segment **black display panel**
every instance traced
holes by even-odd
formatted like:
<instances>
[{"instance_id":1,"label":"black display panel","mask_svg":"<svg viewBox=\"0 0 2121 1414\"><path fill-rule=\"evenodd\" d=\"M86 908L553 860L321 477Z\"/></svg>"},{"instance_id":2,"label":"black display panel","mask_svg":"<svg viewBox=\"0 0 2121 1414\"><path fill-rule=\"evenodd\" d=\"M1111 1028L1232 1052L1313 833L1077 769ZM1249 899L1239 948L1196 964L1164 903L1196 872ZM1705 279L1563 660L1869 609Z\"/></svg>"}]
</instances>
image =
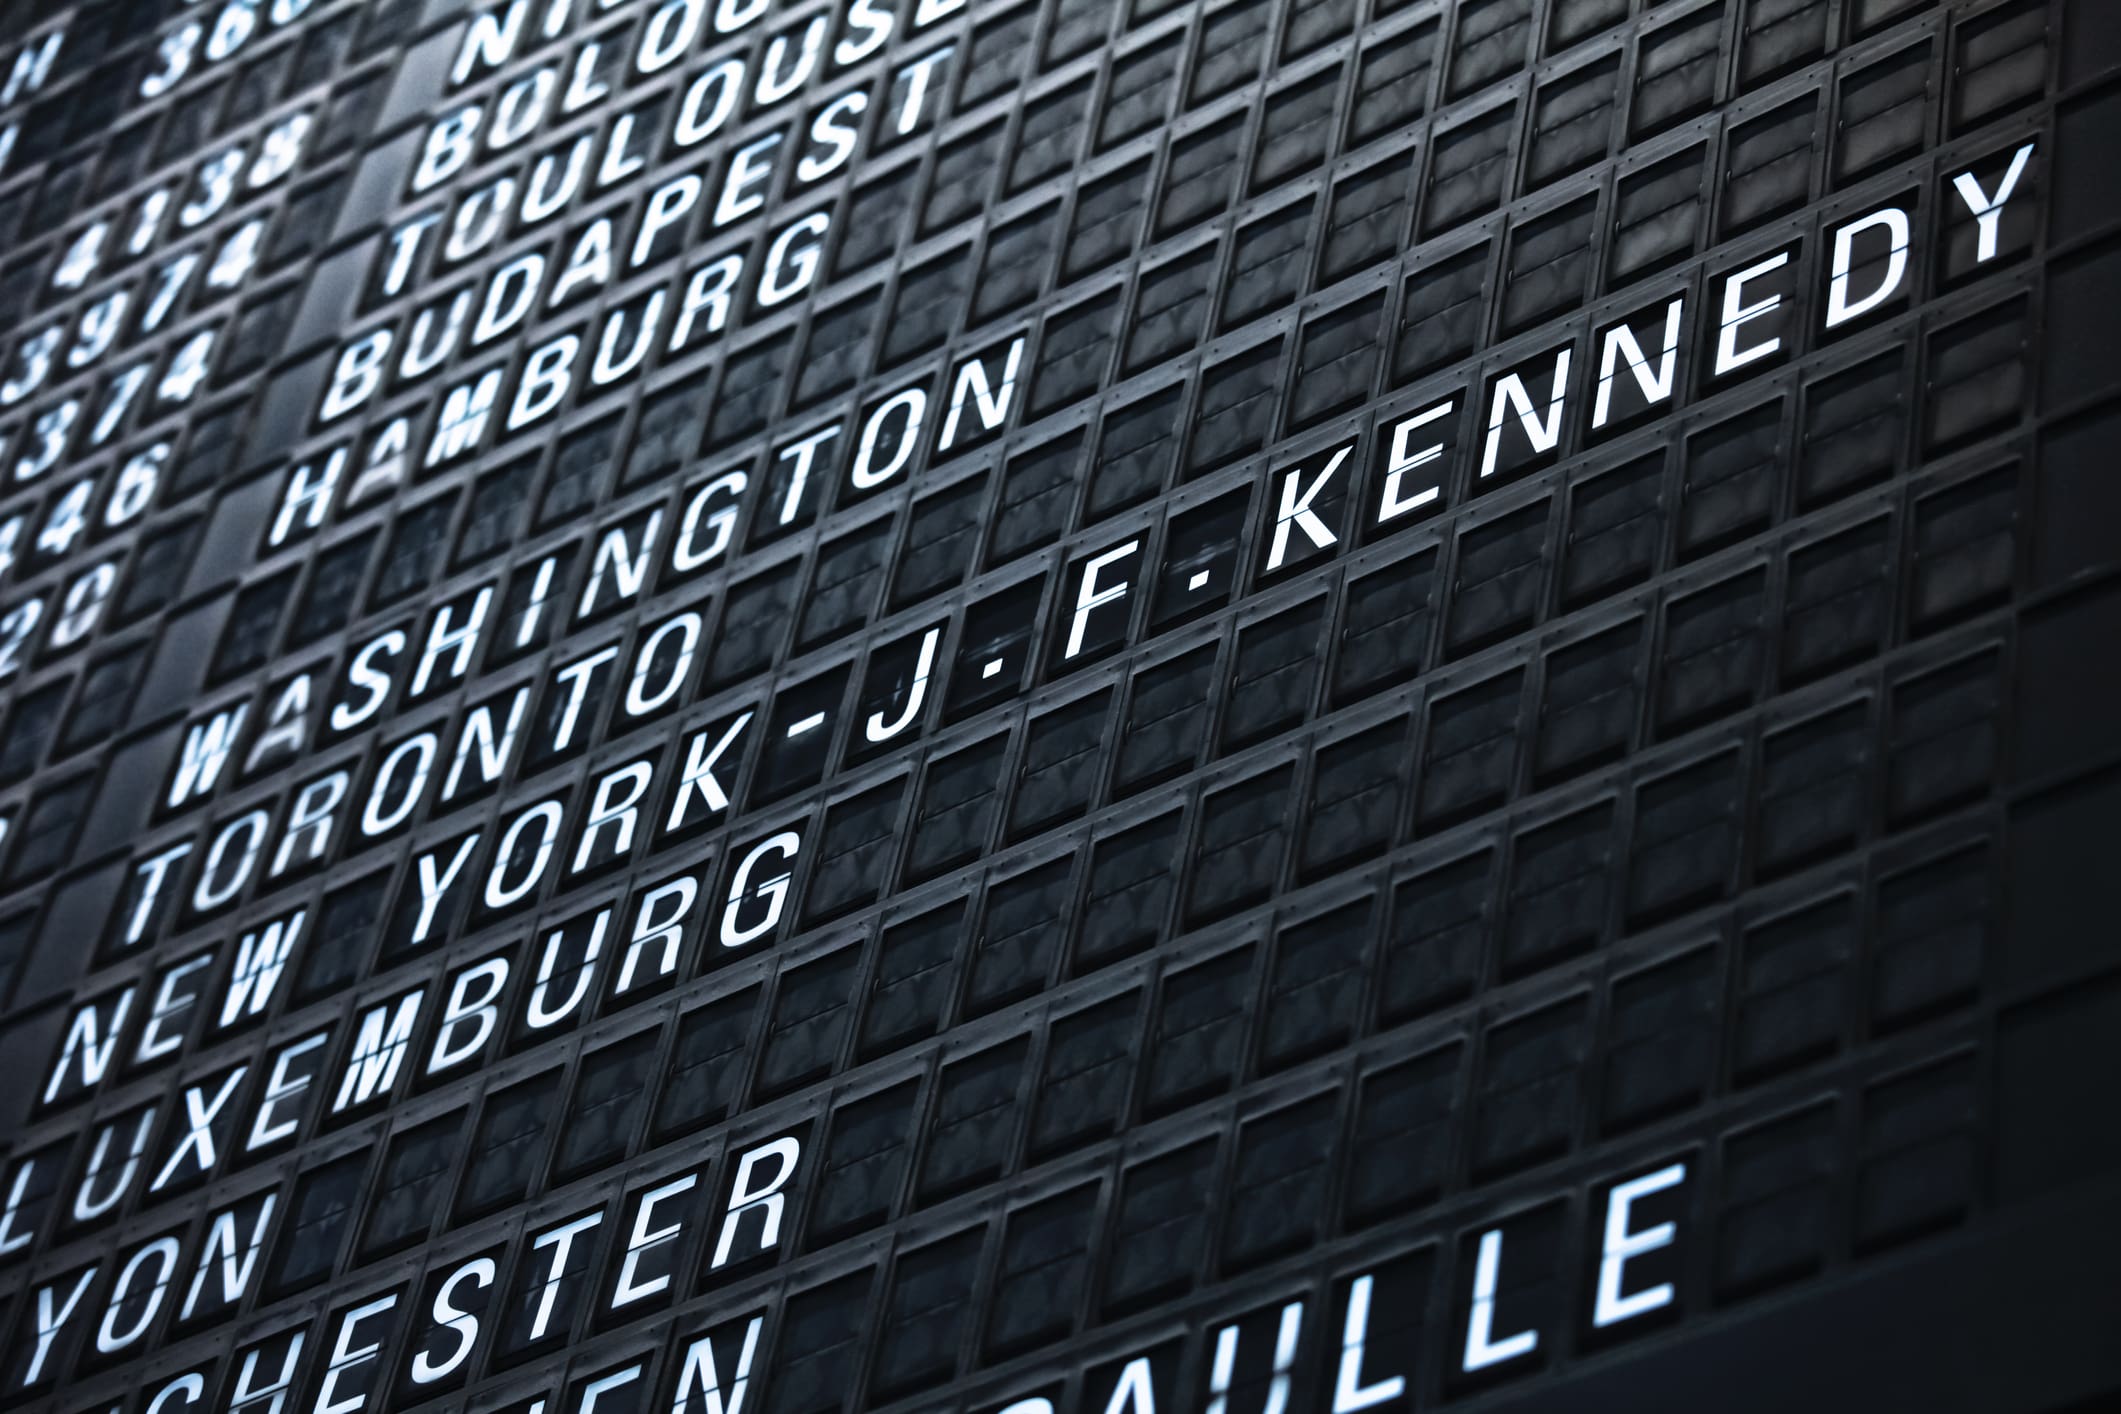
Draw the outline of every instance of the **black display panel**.
<instances>
[{"instance_id":1,"label":"black display panel","mask_svg":"<svg viewBox=\"0 0 2121 1414\"><path fill-rule=\"evenodd\" d=\"M78 1413L842 1414L1347 1414L1366 1409L2090 1410L2121 1402L2121 1150L2106 1093L2121 1064L2117 895L2121 362L2121 22L2106 0L17 0L0 15L0 1083L0 1406Z\"/></svg>"}]
</instances>

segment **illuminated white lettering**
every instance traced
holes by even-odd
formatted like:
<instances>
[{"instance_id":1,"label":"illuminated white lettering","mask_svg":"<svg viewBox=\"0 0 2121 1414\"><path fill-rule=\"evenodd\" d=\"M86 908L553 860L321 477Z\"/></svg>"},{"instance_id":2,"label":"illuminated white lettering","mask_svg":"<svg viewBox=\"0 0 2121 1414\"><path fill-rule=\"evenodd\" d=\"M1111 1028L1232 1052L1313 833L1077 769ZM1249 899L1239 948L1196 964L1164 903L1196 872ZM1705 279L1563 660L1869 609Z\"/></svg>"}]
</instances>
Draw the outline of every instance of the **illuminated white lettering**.
<instances>
[{"instance_id":1,"label":"illuminated white lettering","mask_svg":"<svg viewBox=\"0 0 2121 1414\"><path fill-rule=\"evenodd\" d=\"M593 1212L554 1229L535 1236L530 1244L533 1251L553 1250L541 1289L528 1338L535 1340L545 1335L550 1327L552 1313L575 1237L601 1223L601 1213Z\"/></svg>"},{"instance_id":2,"label":"illuminated white lettering","mask_svg":"<svg viewBox=\"0 0 2121 1414\"><path fill-rule=\"evenodd\" d=\"M727 1401L723 1397L711 1333L701 1335L689 1344L683 1358L671 1414L692 1414L692 1396L696 1391L704 1401L702 1414L741 1414L763 1321L761 1316L752 1316L747 1323L741 1348L736 1360Z\"/></svg>"},{"instance_id":3,"label":"illuminated white lettering","mask_svg":"<svg viewBox=\"0 0 2121 1414\"><path fill-rule=\"evenodd\" d=\"M1314 548L1322 550L1336 543L1338 538L1312 508L1313 503L1335 475L1352 450L1352 445L1336 448L1327 464L1306 488L1301 482L1301 470L1292 468L1283 477L1279 506L1267 563L1267 570L1279 569L1286 563L1292 528L1301 529Z\"/></svg>"},{"instance_id":4,"label":"illuminated white lettering","mask_svg":"<svg viewBox=\"0 0 2121 1414\"><path fill-rule=\"evenodd\" d=\"M785 870L758 883L755 888L766 909L757 921L748 925L739 923L739 913L753 889L751 874L761 859L770 854L781 856L791 863L800 855L801 837L792 830L778 833L755 845L745 854L735 870L720 925L720 939L722 947L733 948L743 946L770 932L779 921L793 875Z\"/></svg>"},{"instance_id":5,"label":"illuminated white lettering","mask_svg":"<svg viewBox=\"0 0 2121 1414\"><path fill-rule=\"evenodd\" d=\"M241 703L230 709L219 712L205 722L195 723L188 728L166 798L167 807L178 808L194 798L210 793L247 720L248 703Z\"/></svg>"},{"instance_id":6,"label":"illuminated white lettering","mask_svg":"<svg viewBox=\"0 0 2121 1414\"><path fill-rule=\"evenodd\" d=\"M53 1299L58 1290L55 1284L37 1288L35 1300L35 1340L22 1380L24 1388L33 1385L42 1377L43 1367L58 1333L76 1310L98 1268L92 1264L82 1270L69 1293L56 1306Z\"/></svg>"},{"instance_id":7,"label":"illuminated white lettering","mask_svg":"<svg viewBox=\"0 0 2121 1414\"><path fill-rule=\"evenodd\" d=\"M231 1306L241 1300L266 1239L277 1200L277 1194L266 1191L251 1225L247 1241L238 1230L235 1207L222 1211L214 1216L202 1247L180 1316L187 1319L194 1313L217 1259L220 1265L220 1305Z\"/></svg>"},{"instance_id":8,"label":"illuminated white lettering","mask_svg":"<svg viewBox=\"0 0 2121 1414\"><path fill-rule=\"evenodd\" d=\"M1604 427L1609 420L1612 394L1622 357L1648 405L1670 400L1676 391L1677 358L1685 301L1678 297L1667 305L1663 344L1658 367L1653 371L1633 331L1625 321L1613 327L1603 340L1598 391L1595 399L1592 427Z\"/></svg>"},{"instance_id":9,"label":"illuminated white lettering","mask_svg":"<svg viewBox=\"0 0 2121 1414\"><path fill-rule=\"evenodd\" d=\"M179 1245L175 1236L165 1236L146 1244L132 1254L118 1272L106 1297L106 1309L96 1334L96 1350L102 1354L111 1354L137 1341L146 1331L160 1307L178 1259ZM147 1279L148 1293L144 1304L127 1329L120 1330L117 1325L143 1265L151 1260L157 1264L158 1272Z\"/></svg>"},{"instance_id":10,"label":"illuminated white lettering","mask_svg":"<svg viewBox=\"0 0 2121 1414\"><path fill-rule=\"evenodd\" d=\"M64 1087L69 1073L78 1069L81 1089L95 1088L104 1078L137 988L128 985L113 999L83 1004L74 1011L43 1093L43 1103L51 1103ZM107 1019L101 1008L109 1006Z\"/></svg>"},{"instance_id":11,"label":"illuminated white lettering","mask_svg":"<svg viewBox=\"0 0 2121 1414\"><path fill-rule=\"evenodd\" d=\"M669 1288L671 1279L667 1274L637 1281L642 1255L674 1242L683 1228L676 1223L654 1228L654 1205L689 1191L697 1185L697 1174L687 1174L645 1191L638 1200L633 1224L616 1283L608 1304L613 1309L649 1298Z\"/></svg>"},{"instance_id":12,"label":"illuminated white lettering","mask_svg":"<svg viewBox=\"0 0 2121 1414\"><path fill-rule=\"evenodd\" d=\"M445 1378L462 1364L474 1347L479 1327L477 1317L454 1304L456 1289L467 1280L482 1290L496 1279L496 1265L491 1258L480 1257L457 1268L442 1281L435 1294L432 1310L437 1324L452 1331L457 1337L455 1349L438 1362L431 1360L425 1351L416 1352L411 1363L410 1374L413 1381L420 1384L433 1384Z\"/></svg>"},{"instance_id":13,"label":"illuminated white lettering","mask_svg":"<svg viewBox=\"0 0 2121 1414\"><path fill-rule=\"evenodd\" d=\"M1770 313L1782 304L1781 294L1772 293L1750 304L1746 303L1745 288L1747 284L1787 265L1790 260L1790 252L1784 251L1730 275L1725 284L1714 372L1719 377L1775 353L1781 346L1780 337L1773 337L1742 350L1738 346L1738 337L1743 326Z\"/></svg>"},{"instance_id":14,"label":"illuminated white lettering","mask_svg":"<svg viewBox=\"0 0 2121 1414\"><path fill-rule=\"evenodd\" d=\"M472 1058L483 1048L498 1020L498 1008L494 1005L505 985L510 969L507 959L496 956L455 974L425 1070L432 1076ZM459 1034L466 1027L472 1028L468 1037Z\"/></svg>"},{"instance_id":15,"label":"illuminated white lettering","mask_svg":"<svg viewBox=\"0 0 2121 1414\"><path fill-rule=\"evenodd\" d=\"M531 1029L547 1029L564 1020L582 1005L588 994L594 966L600 956L613 911L608 906L594 915L579 965L574 969L569 993L555 1004L551 1001L549 989L559 968L562 948L566 941L566 929L557 927L548 934L541 954L534 985L529 996L525 1019Z\"/></svg>"},{"instance_id":16,"label":"illuminated white lettering","mask_svg":"<svg viewBox=\"0 0 2121 1414\"><path fill-rule=\"evenodd\" d=\"M329 1039L329 1032L318 1032L281 1048L276 1054L263 1091L258 1099L251 1129L246 1141L246 1151L255 1151L293 1135L299 1127L298 1118L278 1118L279 1107L292 1102L309 1088L313 1077L311 1073L294 1073L291 1068L293 1062L323 1047Z\"/></svg>"},{"instance_id":17,"label":"illuminated white lettering","mask_svg":"<svg viewBox=\"0 0 2121 1414\"><path fill-rule=\"evenodd\" d=\"M189 1159L198 1175L203 1176L211 1172L217 1162L218 1152L211 1125L232 1097L249 1068L241 1063L232 1068L211 1098L207 1097L202 1086L192 1085L184 1088L185 1133L148 1186L150 1192L160 1191L175 1177L179 1166Z\"/></svg>"},{"instance_id":18,"label":"illuminated white lettering","mask_svg":"<svg viewBox=\"0 0 2121 1414\"><path fill-rule=\"evenodd\" d=\"M596 851L598 838L608 827L617 834L610 853L615 857L625 854L632 846L638 814L637 805L648 789L652 778L652 766L647 760L628 764L599 778L571 868L576 874L588 868Z\"/></svg>"},{"instance_id":19,"label":"illuminated white lettering","mask_svg":"<svg viewBox=\"0 0 2121 1414\"><path fill-rule=\"evenodd\" d=\"M1670 1305L1675 1295L1671 1283L1662 1283L1623 1296L1624 1266L1632 1258L1673 1244L1677 1226L1669 1221L1638 1230L1630 1230L1631 1207L1638 1200L1681 1184L1687 1175L1684 1164L1675 1163L1645 1176L1613 1186L1608 1196L1593 1319L1594 1326L1603 1327Z\"/></svg>"},{"instance_id":20,"label":"illuminated white lettering","mask_svg":"<svg viewBox=\"0 0 2121 1414\"><path fill-rule=\"evenodd\" d=\"M1835 231L1826 325L1830 329L1857 318L1881 306L1896 293L1907 272L1911 227L1907 213L1897 208L1883 208ZM1855 239L1861 232L1882 228L1889 243L1886 269L1877 288L1853 300L1848 297L1853 275Z\"/></svg>"},{"instance_id":21,"label":"illuminated white lettering","mask_svg":"<svg viewBox=\"0 0 2121 1414\"><path fill-rule=\"evenodd\" d=\"M732 1190L710 1265L717 1270L731 1261L743 1218L757 1212L763 1223L755 1251L762 1252L777 1246L785 1200L782 1190L794 1175L801 1153L801 1144L794 1136L786 1136L747 1151L740 1156ZM776 1166L770 1177L761 1178L757 1171L769 1161Z\"/></svg>"},{"instance_id":22,"label":"illuminated white lettering","mask_svg":"<svg viewBox=\"0 0 2121 1414\"><path fill-rule=\"evenodd\" d=\"M753 714L748 710L736 717L712 745L708 744L709 731L701 731L688 739L686 762L674 792L665 829L678 830L688 823L692 801L697 795L708 813L718 813L728 808L728 796L714 772L716 765L748 724Z\"/></svg>"},{"instance_id":23,"label":"illuminated white lettering","mask_svg":"<svg viewBox=\"0 0 2121 1414\"><path fill-rule=\"evenodd\" d=\"M1374 1280L1370 1274L1355 1277L1350 1287L1335 1380L1332 1414L1346 1414L1400 1398L1405 1389L1405 1378L1395 1374L1365 1385L1361 1376Z\"/></svg>"},{"instance_id":24,"label":"illuminated white lettering","mask_svg":"<svg viewBox=\"0 0 2121 1414\"><path fill-rule=\"evenodd\" d=\"M347 1414L365 1407L366 1395L360 1392L344 1399L337 1397L340 1380L351 1368L378 1359L382 1349L381 1342L352 1346L355 1328L363 1321L382 1314L395 1306L398 1294L392 1292L349 1309L341 1315L327 1367L322 1375L313 1414Z\"/></svg>"},{"instance_id":25,"label":"illuminated white lettering","mask_svg":"<svg viewBox=\"0 0 2121 1414\"><path fill-rule=\"evenodd\" d=\"M288 917L270 920L263 928L245 931L238 940L234 964L225 985L216 1027L227 1029L243 1018L260 1014L268 1003L306 919L306 909L297 909Z\"/></svg>"},{"instance_id":26,"label":"illuminated white lettering","mask_svg":"<svg viewBox=\"0 0 2121 1414\"><path fill-rule=\"evenodd\" d=\"M1078 587L1063 658L1071 658L1081 653L1090 615L1098 607L1124 599L1129 581L1122 580L1101 587L1096 579L1100 570L1136 552L1140 546L1139 540L1130 540L1115 548L1092 556L1084 562Z\"/></svg>"},{"instance_id":27,"label":"illuminated white lettering","mask_svg":"<svg viewBox=\"0 0 2121 1414\"><path fill-rule=\"evenodd\" d=\"M1531 1353L1538 1346L1536 1331L1524 1330L1498 1340L1493 1339L1494 1308L1498 1286L1503 1234L1498 1228L1484 1233L1479 1242L1462 1369L1471 1372Z\"/></svg>"},{"instance_id":28,"label":"illuminated white lettering","mask_svg":"<svg viewBox=\"0 0 2121 1414\"><path fill-rule=\"evenodd\" d=\"M550 860L561 824L562 806L558 800L546 800L536 804L513 820L499 842L483 895L486 906L492 910L511 907L527 896L539 881ZM521 851L525 831L535 825L539 834L528 865L519 881L512 883L507 878L508 865Z\"/></svg>"},{"instance_id":29,"label":"illuminated white lettering","mask_svg":"<svg viewBox=\"0 0 2121 1414\"><path fill-rule=\"evenodd\" d=\"M1301 1300L1285 1304L1280 1313L1272 1359L1271 1375L1262 1414L1284 1414L1288 1406L1294 1365L1304 1309ZM1228 1414L1230 1389L1235 1373L1239 1328L1234 1324L1222 1328L1217 1335L1209 1384L1210 1398L1204 1414Z\"/></svg>"},{"instance_id":30,"label":"illuminated white lettering","mask_svg":"<svg viewBox=\"0 0 2121 1414\"><path fill-rule=\"evenodd\" d=\"M194 992L177 992L179 980L211 965L211 955L203 955L179 964L163 974L134 1052L135 1060L139 1062L151 1061L173 1052L181 1046L183 1039L181 1026L172 1034L166 1034L165 1028L172 1019L189 1011L199 996Z\"/></svg>"},{"instance_id":31,"label":"illuminated white lettering","mask_svg":"<svg viewBox=\"0 0 2121 1414\"><path fill-rule=\"evenodd\" d=\"M623 995L633 986L639 960L652 944L660 944L659 956L654 968L654 976L668 976L675 970L683 922L697 898L697 884L690 876L680 876L653 889L642 897L634 927L614 985L614 994ZM666 914L662 910L666 902L670 905Z\"/></svg>"},{"instance_id":32,"label":"illuminated white lettering","mask_svg":"<svg viewBox=\"0 0 2121 1414\"><path fill-rule=\"evenodd\" d=\"M1999 250L2001 216L2005 205L2010 199L2025 171L2036 145L2029 141L2014 152L2010 165L1992 197L1984 192L1972 172L1962 172L1953 178L1954 189L1977 221L1977 263L1984 263L1995 258Z\"/></svg>"},{"instance_id":33,"label":"illuminated white lettering","mask_svg":"<svg viewBox=\"0 0 2121 1414\"><path fill-rule=\"evenodd\" d=\"M991 431L1003 424L1012 401L1025 344L1023 336L1012 339L1004 357L999 389L991 389L982 359L973 358L960 365L954 376L948 411L938 440L938 448L945 451L954 445L968 396L973 400L976 414L983 429Z\"/></svg>"},{"instance_id":34,"label":"illuminated white lettering","mask_svg":"<svg viewBox=\"0 0 2121 1414\"><path fill-rule=\"evenodd\" d=\"M1480 475L1486 478L1498 469L1501 442L1510 416L1514 413L1534 452L1541 454L1553 451L1558 445L1562 428L1562 417L1572 350L1564 346L1555 357L1551 395L1544 420L1539 416L1520 374L1514 371L1497 381L1492 394L1485 447Z\"/></svg>"},{"instance_id":35,"label":"illuminated white lettering","mask_svg":"<svg viewBox=\"0 0 2121 1414\"><path fill-rule=\"evenodd\" d=\"M612 587L611 601L615 602L637 597L644 586L653 546L659 536L663 511L659 508L651 512L642 529L638 549L632 548L628 528L623 524L610 528L599 538L589 574L577 603L576 616L581 618L610 605L597 602L608 577Z\"/></svg>"},{"instance_id":36,"label":"illuminated white lettering","mask_svg":"<svg viewBox=\"0 0 2121 1414\"><path fill-rule=\"evenodd\" d=\"M422 852L416 863L417 882L420 892L420 906L408 942L416 945L426 940L433 927L445 895L467 862L480 837L476 830L457 841L452 854L439 872L435 869L437 856L433 851Z\"/></svg>"}]
</instances>

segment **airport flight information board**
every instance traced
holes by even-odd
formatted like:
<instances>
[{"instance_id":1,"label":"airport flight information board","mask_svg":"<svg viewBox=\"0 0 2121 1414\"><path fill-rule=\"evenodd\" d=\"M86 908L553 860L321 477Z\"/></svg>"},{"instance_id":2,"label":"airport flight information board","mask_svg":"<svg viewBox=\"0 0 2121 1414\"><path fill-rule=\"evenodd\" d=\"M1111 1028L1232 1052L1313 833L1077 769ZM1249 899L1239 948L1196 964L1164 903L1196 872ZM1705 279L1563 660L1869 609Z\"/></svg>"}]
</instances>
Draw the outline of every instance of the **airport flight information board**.
<instances>
[{"instance_id":1,"label":"airport flight information board","mask_svg":"<svg viewBox=\"0 0 2121 1414\"><path fill-rule=\"evenodd\" d=\"M2121 1070L2121 532L2121 6L2076 0L11 0L0 42L0 1405L81 1414L853 1414L1347 1414L1366 1409L2091 1410L2121 1395L2121 1142L2110 1091Z\"/></svg>"}]
</instances>

